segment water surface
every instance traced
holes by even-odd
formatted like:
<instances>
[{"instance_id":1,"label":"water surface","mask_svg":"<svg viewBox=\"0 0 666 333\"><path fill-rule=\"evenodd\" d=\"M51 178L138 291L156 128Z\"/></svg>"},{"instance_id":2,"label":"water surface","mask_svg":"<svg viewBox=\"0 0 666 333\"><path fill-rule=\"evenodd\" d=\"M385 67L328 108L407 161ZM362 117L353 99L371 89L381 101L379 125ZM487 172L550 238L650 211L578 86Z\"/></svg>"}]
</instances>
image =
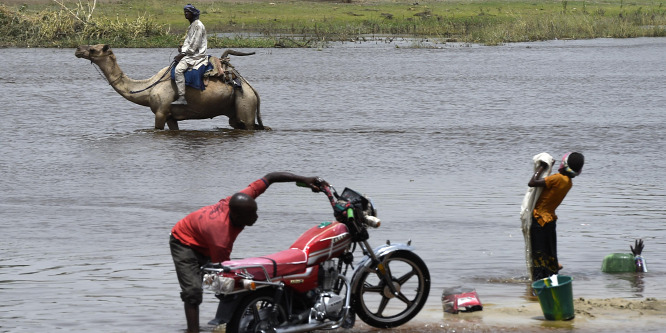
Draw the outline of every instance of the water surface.
<instances>
[{"instance_id":1,"label":"water surface","mask_svg":"<svg viewBox=\"0 0 666 333\"><path fill-rule=\"evenodd\" d=\"M74 57L74 49L1 49L0 80L0 169L3 179L0 183L0 296L0 330L18 332L53 331L145 331L178 332L186 327L167 239L170 228L188 213L233 193L270 171L283 170L324 177L339 189L349 186L372 197L383 221L382 228L371 231L371 244L411 241L430 269L433 285L426 309L415 320L427 320L441 313L440 295L445 287L463 285L476 288L484 304L512 305L528 300L519 209L531 172L531 156L544 151L559 157L567 151L581 151L587 156L584 171L558 211L558 248L565 275L574 276L574 297L665 298L666 232L664 213L666 174L661 168L665 141L666 69L666 38L620 40L556 41L491 47L450 45L440 49L406 48L384 43L338 44L326 49L261 49L252 57L234 57L231 62L261 92L263 121L273 132L242 132L229 129L226 118L180 122L181 132L154 131L150 109L129 103L116 93L89 62ZM233 257L257 256L285 249L306 229L333 217L324 196L289 184L276 184L259 198L259 223L243 232L235 244ZM114 49L122 70L135 79L148 78L171 61L171 49ZM636 237L645 240L649 274L601 274L602 257L612 252L627 252ZM208 294L202 307L202 323L213 317L216 301ZM209 50L217 56L224 50Z\"/></svg>"}]
</instances>

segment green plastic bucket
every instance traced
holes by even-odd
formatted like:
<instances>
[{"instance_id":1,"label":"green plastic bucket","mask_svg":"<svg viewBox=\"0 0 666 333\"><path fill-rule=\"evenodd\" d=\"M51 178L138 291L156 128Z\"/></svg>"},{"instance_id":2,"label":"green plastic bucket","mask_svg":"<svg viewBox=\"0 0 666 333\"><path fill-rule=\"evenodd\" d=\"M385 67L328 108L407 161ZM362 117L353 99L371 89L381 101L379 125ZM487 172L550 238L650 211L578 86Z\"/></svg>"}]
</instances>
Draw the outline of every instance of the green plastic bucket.
<instances>
[{"instance_id":1,"label":"green plastic bucket","mask_svg":"<svg viewBox=\"0 0 666 333\"><path fill-rule=\"evenodd\" d=\"M629 253L614 253L606 256L602 263L602 272L610 273L629 272L636 272L636 267L634 255Z\"/></svg>"},{"instance_id":2,"label":"green plastic bucket","mask_svg":"<svg viewBox=\"0 0 666 333\"><path fill-rule=\"evenodd\" d=\"M569 320L575 317L574 311L572 285L572 276L557 275L558 284L555 287L549 278L538 280L532 283L532 287L535 291L538 297L544 316L548 320Z\"/></svg>"}]
</instances>

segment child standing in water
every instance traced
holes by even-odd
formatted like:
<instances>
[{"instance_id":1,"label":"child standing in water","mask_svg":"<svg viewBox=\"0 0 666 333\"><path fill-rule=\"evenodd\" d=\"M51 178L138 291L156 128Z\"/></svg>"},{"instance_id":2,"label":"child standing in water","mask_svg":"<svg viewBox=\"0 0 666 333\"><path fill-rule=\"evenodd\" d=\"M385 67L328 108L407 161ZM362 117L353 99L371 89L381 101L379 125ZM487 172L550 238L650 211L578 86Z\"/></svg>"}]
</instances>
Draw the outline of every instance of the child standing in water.
<instances>
[{"instance_id":1,"label":"child standing in water","mask_svg":"<svg viewBox=\"0 0 666 333\"><path fill-rule=\"evenodd\" d=\"M557 260L556 226L557 216L554 211L561 203L572 186L572 179L581 173L584 163L584 157L581 153L573 152L564 155L557 173L541 179L541 174L550 167L544 161L529 181L528 186L533 187L542 187L543 191L537 200L533 211L530 232L532 252L532 276L534 281L556 274L562 267Z\"/></svg>"}]
</instances>

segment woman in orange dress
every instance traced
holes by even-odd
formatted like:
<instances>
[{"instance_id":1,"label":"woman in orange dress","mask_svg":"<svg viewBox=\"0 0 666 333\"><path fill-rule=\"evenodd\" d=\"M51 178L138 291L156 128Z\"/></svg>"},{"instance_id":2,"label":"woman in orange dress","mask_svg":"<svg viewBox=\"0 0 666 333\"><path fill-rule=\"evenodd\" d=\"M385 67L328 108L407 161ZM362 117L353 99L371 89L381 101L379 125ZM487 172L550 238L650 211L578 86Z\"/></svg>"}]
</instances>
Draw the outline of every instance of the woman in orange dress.
<instances>
[{"instance_id":1,"label":"woman in orange dress","mask_svg":"<svg viewBox=\"0 0 666 333\"><path fill-rule=\"evenodd\" d=\"M541 175L549 166L543 163L529 181L528 186L533 187L543 187L542 192L536 203L533 211L530 232L532 251L532 276L534 281L556 274L562 268L557 259L556 226L557 216L554 211L561 203L573 185L572 179L581 173L584 163L584 157L581 153L573 152L564 155L557 173L541 179Z\"/></svg>"}]
</instances>

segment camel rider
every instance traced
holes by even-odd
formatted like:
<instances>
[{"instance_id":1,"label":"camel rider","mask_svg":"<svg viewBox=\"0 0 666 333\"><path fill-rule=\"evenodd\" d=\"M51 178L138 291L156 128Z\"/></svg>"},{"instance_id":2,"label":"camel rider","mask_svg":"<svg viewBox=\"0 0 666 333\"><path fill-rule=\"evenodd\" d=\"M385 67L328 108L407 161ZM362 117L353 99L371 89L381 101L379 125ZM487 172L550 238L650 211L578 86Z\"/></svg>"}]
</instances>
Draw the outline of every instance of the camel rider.
<instances>
[{"instance_id":1,"label":"camel rider","mask_svg":"<svg viewBox=\"0 0 666 333\"><path fill-rule=\"evenodd\" d=\"M185 17L190 23L183 45L179 49L179 54L175 56L174 61L178 64L175 68L175 81L177 88L177 99L171 104L183 105L187 104L185 97L185 80L184 73L191 68L197 68L201 65L207 62L206 49L207 51L207 37L204 24L199 19L200 11L190 4L184 6L184 13Z\"/></svg>"}]
</instances>

